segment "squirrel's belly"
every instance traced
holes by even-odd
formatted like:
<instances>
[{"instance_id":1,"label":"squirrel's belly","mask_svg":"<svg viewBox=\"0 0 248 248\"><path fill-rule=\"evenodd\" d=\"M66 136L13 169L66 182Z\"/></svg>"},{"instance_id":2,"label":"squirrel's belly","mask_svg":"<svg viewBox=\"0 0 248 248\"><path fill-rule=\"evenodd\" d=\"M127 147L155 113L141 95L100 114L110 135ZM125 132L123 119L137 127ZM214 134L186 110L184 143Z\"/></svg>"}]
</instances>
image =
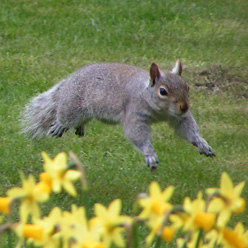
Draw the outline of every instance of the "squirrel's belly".
<instances>
[{"instance_id":1,"label":"squirrel's belly","mask_svg":"<svg viewBox=\"0 0 248 248\"><path fill-rule=\"evenodd\" d=\"M103 112L98 112L95 117L98 120L104 123L109 124L118 124L122 122L123 116L122 112L107 112L109 113Z\"/></svg>"}]
</instances>

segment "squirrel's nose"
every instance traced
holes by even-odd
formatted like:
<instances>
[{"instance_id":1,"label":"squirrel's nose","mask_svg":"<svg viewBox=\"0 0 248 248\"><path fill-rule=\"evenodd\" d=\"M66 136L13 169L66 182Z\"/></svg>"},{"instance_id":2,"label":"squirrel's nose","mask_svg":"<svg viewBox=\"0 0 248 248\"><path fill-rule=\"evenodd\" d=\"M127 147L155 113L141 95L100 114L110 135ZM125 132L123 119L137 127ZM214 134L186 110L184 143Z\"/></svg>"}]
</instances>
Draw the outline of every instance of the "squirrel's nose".
<instances>
[{"instance_id":1,"label":"squirrel's nose","mask_svg":"<svg viewBox=\"0 0 248 248\"><path fill-rule=\"evenodd\" d=\"M182 103L184 104L180 104L180 109L183 113L187 112L187 111L189 108L187 103Z\"/></svg>"}]
</instances>

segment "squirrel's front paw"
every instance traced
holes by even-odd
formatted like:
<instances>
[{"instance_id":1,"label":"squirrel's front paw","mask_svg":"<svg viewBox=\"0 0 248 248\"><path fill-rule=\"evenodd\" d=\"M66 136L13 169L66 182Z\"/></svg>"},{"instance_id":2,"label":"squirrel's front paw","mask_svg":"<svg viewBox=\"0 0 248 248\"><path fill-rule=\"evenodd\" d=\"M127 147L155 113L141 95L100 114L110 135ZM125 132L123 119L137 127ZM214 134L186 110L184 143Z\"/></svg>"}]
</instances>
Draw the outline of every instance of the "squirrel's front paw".
<instances>
[{"instance_id":1,"label":"squirrel's front paw","mask_svg":"<svg viewBox=\"0 0 248 248\"><path fill-rule=\"evenodd\" d=\"M213 151L211 147L212 146L208 146L208 147L205 148L207 149L200 150L200 154L203 154L207 156L208 157L214 158L216 156Z\"/></svg>"},{"instance_id":2,"label":"squirrel's front paw","mask_svg":"<svg viewBox=\"0 0 248 248\"><path fill-rule=\"evenodd\" d=\"M193 142L193 145L197 147L198 147L200 154L203 154L207 156L207 157L211 157L211 158L215 157L215 155L212 149L204 139L203 138L200 142L196 143Z\"/></svg>"},{"instance_id":3,"label":"squirrel's front paw","mask_svg":"<svg viewBox=\"0 0 248 248\"><path fill-rule=\"evenodd\" d=\"M153 155L146 155L145 158L148 168L151 168L151 170L155 170L157 167L157 165L159 162L156 154L151 154Z\"/></svg>"}]
</instances>

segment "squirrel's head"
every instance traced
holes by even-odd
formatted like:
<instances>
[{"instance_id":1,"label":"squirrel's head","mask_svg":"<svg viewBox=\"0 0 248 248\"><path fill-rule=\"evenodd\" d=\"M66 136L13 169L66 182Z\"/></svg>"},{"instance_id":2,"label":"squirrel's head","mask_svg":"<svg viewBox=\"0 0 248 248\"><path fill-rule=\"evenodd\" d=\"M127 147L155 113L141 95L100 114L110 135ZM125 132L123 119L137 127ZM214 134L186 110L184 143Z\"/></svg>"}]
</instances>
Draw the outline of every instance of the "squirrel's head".
<instances>
[{"instance_id":1,"label":"squirrel's head","mask_svg":"<svg viewBox=\"0 0 248 248\"><path fill-rule=\"evenodd\" d=\"M188 111L189 107L189 88L186 82L181 78L182 70L182 65L179 59L175 65L170 72L161 73L157 64L153 62L150 69L150 87L153 88L154 96L156 100L156 105L159 109L159 112L165 110L171 115L176 116L180 116L184 114Z\"/></svg>"}]
</instances>

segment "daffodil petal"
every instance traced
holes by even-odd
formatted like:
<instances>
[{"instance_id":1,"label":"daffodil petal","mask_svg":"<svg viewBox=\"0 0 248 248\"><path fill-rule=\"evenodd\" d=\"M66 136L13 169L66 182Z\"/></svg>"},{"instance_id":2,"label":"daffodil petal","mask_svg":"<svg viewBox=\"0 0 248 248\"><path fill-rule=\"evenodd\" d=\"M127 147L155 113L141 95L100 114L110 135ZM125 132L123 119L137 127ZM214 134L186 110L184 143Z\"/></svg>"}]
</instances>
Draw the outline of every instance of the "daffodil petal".
<instances>
[{"instance_id":1,"label":"daffodil petal","mask_svg":"<svg viewBox=\"0 0 248 248\"><path fill-rule=\"evenodd\" d=\"M125 243L121 233L121 229L119 228L118 228L114 231L113 236L113 242L114 242L116 246L120 247L124 247L125 245Z\"/></svg>"},{"instance_id":2,"label":"daffodil petal","mask_svg":"<svg viewBox=\"0 0 248 248\"><path fill-rule=\"evenodd\" d=\"M215 213L219 212L224 208L225 204L221 198L215 198L209 203L208 210L211 213Z\"/></svg>"},{"instance_id":3,"label":"daffodil petal","mask_svg":"<svg viewBox=\"0 0 248 248\"><path fill-rule=\"evenodd\" d=\"M42 151L41 153L42 159L43 157L44 162L51 162L52 160L46 152Z\"/></svg>"},{"instance_id":4,"label":"daffodil petal","mask_svg":"<svg viewBox=\"0 0 248 248\"><path fill-rule=\"evenodd\" d=\"M41 155L43 159L44 163L44 168L46 172L48 168L49 169L51 162L52 164L52 159L49 157L47 153L43 151L42 153L41 151Z\"/></svg>"},{"instance_id":5,"label":"daffodil petal","mask_svg":"<svg viewBox=\"0 0 248 248\"><path fill-rule=\"evenodd\" d=\"M238 222L235 227L234 230L238 232L236 233L244 233L245 229L244 230L244 225L240 222ZM248 236L247 237L248 239Z\"/></svg>"},{"instance_id":6,"label":"daffodil petal","mask_svg":"<svg viewBox=\"0 0 248 248\"><path fill-rule=\"evenodd\" d=\"M57 154L55 158L54 157L54 162L58 168L62 168L66 169L68 167L67 164L67 158L66 153L62 152L62 153Z\"/></svg>"},{"instance_id":7,"label":"daffodil petal","mask_svg":"<svg viewBox=\"0 0 248 248\"><path fill-rule=\"evenodd\" d=\"M107 207L105 207L101 204L100 203L96 203L94 206L95 213L98 217L99 216L105 217L107 215L106 212L107 214L106 208Z\"/></svg>"},{"instance_id":8,"label":"daffodil petal","mask_svg":"<svg viewBox=\"0 0 248 248\"><path fill-rule=\"evenodd\" d=\"M162 192L162 196L163 200L168 201L172 196L174 192L174 188L175 190L174 186L170 186L168 187Z\"/></svg>"},{"instance_id":9,"label":"daffodil petal","mask_svg":"<svg viewBox=\"0 0 248 248\"><path fill-rule=\"evenodd\" d=\"M77 194L73 184L69 181L64 181L63 184L63 188L71 195L75 197Z\"/></svg>"},{"instance_id":10,"label":"daffodil petal","mask_svg":"<svg viewBox=\"0 0 248 248\"><path fill-rule=\"evenodd\" d=\"M27 180L23 182L23 185L24 187L24 183L27 187L34 186L36 183L36 181L34 176L32 175L30 175L27 179Z\"/></svg>"},{"instance_id":11,"label":"daffodil petal","mask_svg":"<svg viewBox=\"0 0 248 248\"><path fill-rule=\"evenodd\" d=\"M27 201L23 201L21 204L19 211L20 211L20 218L22 223L26 223L28 218L29 212L30 214L29 209L28 203Z\"/></svg>"},{"instance_id":12,"label":"daffodil petal","mask_svg":"<svg viewBox=\"0 0 248 248\"><path fill-rule=\"evenodd\" d=\"M139 202L140 206L145 207L143 208L147 207L147 206L150 202L151 201L150 198L143 198L145 199L141 199L137 202Z\"/></svg>"},{"instance_id":13,"label":"daffodil petal","mask_svg":"<svg viewBox=\"0 0 248 248\"><path fill-rule=\"evenodd\" d=\"M189 197L185 197L183 204L183 207L186 212L191 213L192 209L192 205L191 201Z\"/></svg>"},{"instance_id":14,"label":"daffodil petal","mask_svg":"<svg viewBox=\"0 0 248 248\"><path fill-rule=\"evenodd\" d=\"M61 191L61 183L59 179L55 178L54 180L53 178L52 184L52 188L55 193L60 193Z\"/></svg>"},{"instance_id":15,"label":"daffodil petal","mask_svg":"<svg viewBox=\"0 0 248 248\"><path fill-rule=\"evenodd\" d=\"M111 243L112 243L112 239L109 235L103 234L103 241L105 246L103 247L110 247Z\"/></svg>"},{"instance_id":16,"label":"daffodil petal","mask_svg":"<svg viewBox=\"0 0 248 248\"><path fill-rule=\"evenodd\" d=\"M79 171L73 170L69 170L65 173L64 178L71 181L74 181L80 178L81 174Z\"/></svg>"},{"instance_id":17,"label":"daffodil petal","mask_svg":"<svg viewBox=\"0 0 248 248\"><path fill-rule=\"evenodd\" d=\"M108 212L112 214L110 215L116 216L120 214L121 208L121 200L119 199L115 199L115 200L111 202L108 208Z\"/></svg>"},{"instance_id":18,"label":"daffodil petal","mask_svg":"<svg viewBox=\"0 0 248 248\"><path fill-rule=\"evenodd\" d=\"M171 224L172 228L177 229L179 229L183 226L184 222L183 222L182 218L181 218L177 215L173 214L171 215L170 216L170 220L172 224L172 226Z\"/></svg>"},{"instance_id":19,"label":"daffodil petal","mask_svg":"<svg viewBox=\"0 0 248 248\"><path fill-rule=\"evenodd\" d=\"M207 188L206 191L207 195L212 195L220 191L218 188Z\"/></svg>"},{"instance_id":20,"label":"daffodil petal","mask_svg":"<svg viewBox=\"0 0 248 248\"><path fill-rule=\"evenodd\" d=\"M220 213L218 218L217 221L217 226L224 227L229 220L231 216L231 211L228 209L223 209Z\"/></svg>"},{"instance_id":21,"label":"daffodil petal","mask_svg":"<svg viewBox=\"0 0 248 248\"><path fill-rule=\"evenodd\" d=\"M155 236L155 233L154 232L150 232L148 236L147 236L145 240L146 240L146 243L149 248Z\"/></svg>"},{"instance_id":22,"label":"daffodil petal","mask_svg":"<svg viewBox=\"0 0 248 248\"><path fill-rule=\"evenodd\" d=\"M40 208L38 204L37 203L33 203L30 207L32 208L31 212L30 212L32 216L32 220L33 222L40 217Z\"/></svg>"},{"instance_id":23,"label":"daffodil petal","mask_svg":"<svg viewBox=\"0 0 248 248\"><path fill-rule=\"evenodd\" d=\"M244 181L235 186L234 191L235 196L239 197L240 196L245 185L245 182Z\"/></svg>"},{"instance_id":24,"label":"daffodil petal","mask_svg":"<svg viewBox=\"0 0 248 248\"><path fill-rule=\"evenodd\" d=\"M55 220L59 220L61 218L62 214L61 209L58 207L54 207L51 211L49 215L50 218Z\"/></svg>"},{"instance_id":25,"label":"daffodil petal","mask_svg":"<svg viewBox=\"0 0 248 248\"><path fill-rule=\"evenodd\" d=\"M27 196L27 193L23 188L15 187L7 191L7 195L13 198L21 198Z\"/></svg>"},{"instance_id":26,"label":"daffodil petal","mask_svg":"<svg viewBox=\"0 0 248 248\"><path fill-rule=\"evenodd\" d=\"M226 172L223 172L221 178L220 189L221 187L221 194L226 197L227 197L231 194L233 194L233 184L230 178Z\"/></svg>"},{"instance_id":27,"label":"daffodil petal","mask_svg":"<svg viewBox=\"0 0 248 248\"><path fill-rule=\"evenodd\" d=\"M149 190L150 196L154 197L158 196L159 198L161 194L161 189L158 183L156 182L152 182L150 185Z\"/></svg>"}]
</instances>

